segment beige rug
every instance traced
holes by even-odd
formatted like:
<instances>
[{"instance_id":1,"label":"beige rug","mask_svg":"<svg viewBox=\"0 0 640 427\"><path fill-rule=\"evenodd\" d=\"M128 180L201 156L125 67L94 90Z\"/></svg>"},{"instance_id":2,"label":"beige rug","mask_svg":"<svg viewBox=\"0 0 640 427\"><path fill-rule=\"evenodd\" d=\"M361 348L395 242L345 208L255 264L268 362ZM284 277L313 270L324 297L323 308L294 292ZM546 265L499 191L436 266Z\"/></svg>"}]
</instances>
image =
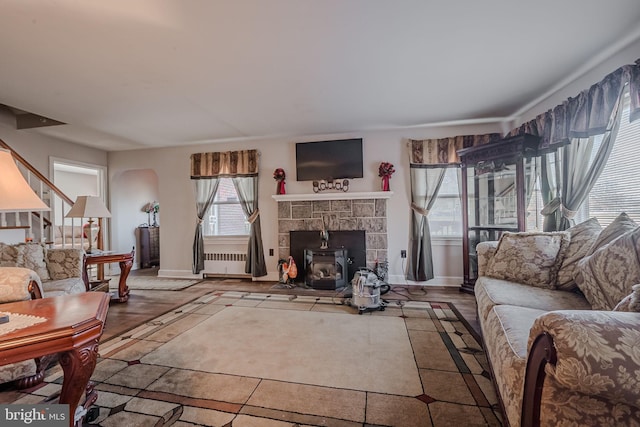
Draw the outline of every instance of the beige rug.
<instances>
[{"instance_id":1,"label":"beige rug","mask_svg":"<svg viewBox=\"0 0 640 427\"><path fill-rule=\"evenodd\" d=\"M214 373L219 373L323 386L410 396L422 394L421 383L404 319L376 316L358 316L351 312L316 312L300 310L306 306L299 302L297 310L282 310L270 308L228 307L163 345L141 359L142 363ZM224 351L216 350L224 342ZM185 348L191 349L188 354L183 352Z\"/></svg>"},{"instance_id":2,"label":"beige rug","mask_svg":"<svg viewBox=\"0 0 640 427\"><path fill-rule=\"evenodd\" d=\"M127 279L127 286L132 290L181 290L200 282L200 279L174 279L166 278L129 276ZM109 276L110 280L109 287L110 291L117 291L120 276Z\"/></svg>"},{"instance_id":3,"label":"beige rug","mask_svg":"<svg viewBox=\"0 0 640 427\"><path fill-rule=\"evenodd\" d=\"M99 345L100 359L91 378L97 384L99 416L88 424L105 427L137 426L298 427L318 426L359 427L500 426L498 406L481 347L448 303L406 302L390 305L383 311L374 311L358 315L356 308L343 304L338 298L222 291L213 292ZM60 390L62 371L57 367L47 371L45 383L35 389L0 399L1 403L34 403L42 401Z\"/></svg>"}]
</instances>

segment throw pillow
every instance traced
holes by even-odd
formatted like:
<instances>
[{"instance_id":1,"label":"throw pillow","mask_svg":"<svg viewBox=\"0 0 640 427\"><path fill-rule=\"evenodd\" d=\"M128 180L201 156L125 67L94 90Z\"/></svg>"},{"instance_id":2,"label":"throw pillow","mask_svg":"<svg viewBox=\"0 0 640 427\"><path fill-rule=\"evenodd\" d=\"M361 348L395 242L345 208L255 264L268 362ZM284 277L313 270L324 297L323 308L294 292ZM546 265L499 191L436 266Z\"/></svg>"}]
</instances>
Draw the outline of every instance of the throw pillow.
<instances>
[{"instance_id":1,"label":"throw pillow","mask_svg":"<svg viewBox=\"0 0 640 427\"><path fill-rule=\"evenodd\" d=\"M557 288L561 290L571 291L576 289L577 286L574 280L574 275L579 261L585 257L602 230L602 227L596 218L590 218L590 219L574 226L566 230L570 236L570 242L559 270L558 273Z\"/></svg>"},{"instance_id":2,"label":"throw pillow","mask_svg":"<svg viewBox=\"0 0 640 427\"><path fill-rule=\"evenodd\" d=\"M557 273L569 242L569 232L524 232L518 233L506 232L501 235L495 254L488 263L485 275L494 278L512 281L523 284L550 289L555 289L557 282Z\"/></svg>"},{"instance_id":3,"label":"throw pillow","mask_svg":"<svg viewBox=\"0 0 640 427\"><path fill-rule=\"evenodd\" d=\"M637 285L632 286L632 293L628 295L614 307L614 311L636 312L640 312L640 284L635 284Z\"/></svg>"},{"instance_id":4,"label":"throw pillow","mask_svg":"<svg viewBox=\"0 0 640 427\"><path fill-rule=\"evenodd\" d=\"M16 245L18 253L17 260L17 265L34 270L38 275L42 281L50 280L50 276L45 261L45 250L43 245L38 243L25 243Z\"/></svg>"},{"instance_id":5,"label":"throw pillow","mask_svg":"<svg viewBox=\"0 0 640 427\"><path fill-rule=\"evenodd\" d=\"M588 251L586 255L590 255L600 248L601 248L629 231L631 231L638 227L638 224L633 221L627 214L623 212L610 224L602 230L598 237Z\"/></svg>"},{"instance_id":6,"label":"throw pillow","mask_svg":"<svg viewBox=\"0 0 640 427\"><path fill-rule=\"evenodd\" d=\"M611 310L626 296L630 293L633 285L640 282L640 264L638 257L640 250L640 228L636 226L635 230L630 231L578 262L578 270L582 280L576 282L594 310Z\"/></svg>"},{"instance_id":7,"label":"throw pillow","mask_svg":"<svg viewBox=\"0 0 640 427\"><path fill-rule=\"evenodd\" d=\"M15 267L16 265L18 253L16 246L3 243L0 243L0 267Z\"/></svg>"}]
</instances>

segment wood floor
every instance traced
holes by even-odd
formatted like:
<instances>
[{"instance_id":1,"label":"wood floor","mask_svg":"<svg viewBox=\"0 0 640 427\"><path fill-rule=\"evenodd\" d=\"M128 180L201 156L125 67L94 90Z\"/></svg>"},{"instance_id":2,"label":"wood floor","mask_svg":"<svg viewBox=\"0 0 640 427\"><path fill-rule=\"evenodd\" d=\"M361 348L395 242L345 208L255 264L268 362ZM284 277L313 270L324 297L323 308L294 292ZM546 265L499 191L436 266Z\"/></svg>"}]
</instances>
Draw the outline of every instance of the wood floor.
<instances>
[{"instance_id":1,"label":"wood floor","mask_svg":"<svg viewBox=\"0 0 640 427\"><path fill-rule=\"evenodd\" d=\"M274 282L257 282L225 279L221 280L209 279L179 291L141 290L132 290L128 302L124 303L111 303L102 339L103 342L115 336L132 329L141 324L197 298L202 295L215 290L228 290L305 295L332 296L336 295L336 291L327 291L309 290L298 288L292 290L286 289L272 289ZM425 287L393 285L388 293L384 294L382 298L391 302L396 300L413 301L451 302L469 325L479 336L479 325L477 321L475 300L473 296L465 293L459 292L458 288L446 287ZM156 276L157 269L132 270L131 275Z\"/></svg>"}]
</instances>

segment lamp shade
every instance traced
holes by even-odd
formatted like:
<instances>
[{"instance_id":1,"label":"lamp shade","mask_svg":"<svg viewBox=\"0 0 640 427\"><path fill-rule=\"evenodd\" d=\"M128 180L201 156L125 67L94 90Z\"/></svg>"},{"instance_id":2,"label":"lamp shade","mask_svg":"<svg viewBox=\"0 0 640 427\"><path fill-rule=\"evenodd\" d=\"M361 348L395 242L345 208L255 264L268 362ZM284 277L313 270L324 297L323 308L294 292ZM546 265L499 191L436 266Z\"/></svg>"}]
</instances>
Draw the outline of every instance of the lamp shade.
<instances>
[{"instance_id":1,"label":"lamp shade","mask_svg":"<svg viewBox=\"0 0 640 427\"><path fill-rule=\"evenodd\" d=\"M96 196L78 196L75 203L65 217L70 218L107 218L112 216L100 198Z\"/></svg>"},{"instance_id":2,"label":"lamp shade","mask_svg":"<svg viewBox=\"0 0 640 427\"><path fill-rule=\"evenodd\" d=\"M18 168L12 155L8 150L0 149L0 212L19 212L42 211L49 211L50 209L36 194L27 182Z\"/></svg>"}]
</instances>

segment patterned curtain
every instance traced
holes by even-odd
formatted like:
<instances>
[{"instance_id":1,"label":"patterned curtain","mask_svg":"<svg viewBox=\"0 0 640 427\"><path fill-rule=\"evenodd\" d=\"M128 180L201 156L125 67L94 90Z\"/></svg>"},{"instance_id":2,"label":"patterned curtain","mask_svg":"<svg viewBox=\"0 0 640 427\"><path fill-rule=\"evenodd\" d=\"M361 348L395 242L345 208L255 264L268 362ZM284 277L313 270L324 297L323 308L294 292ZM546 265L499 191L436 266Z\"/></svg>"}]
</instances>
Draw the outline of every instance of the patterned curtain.
<instances>
[{"instance_id":1,"label":"patterned curtain","mask_svg":"<svg viewBox=\"0 0 640 427\"><path fill-rule=\"evenodd\" d=\"M195 181L195 191L197 212L198 216L193 245L193 273L197 274L204 269L204 250L202 224L204 215L212 204L218 187L218 178L223 177L234 178L234 182L241 204L242 208L250 223L250 236L245 271L251 273L254 278L267 275L264 257L259 215L257 182L258 178L258 150L243 150L239 151L201 153L191 154L191 179ZM235 180L235 178L247 178L248 185L242 180Z\"/></svg>"},{"instance_id":2,"label":"patterned curtain","mask_svg":"<svg viewBox=\"0 0 640 427\"><path fill-rule=\"evenodd\" d=\"M603 134L611 129L611 119L618 107L618 102L624 90L628 88L631 102L630 109L630 123L640 118L640 59L633 64L623 66L608 75L601 81L584 90L574 98L569 98L561 104L512 130L506 137L529 133L541 137L540 150L551 150L570 143L572 139L589 137Z\"/></svg>"},{"instance_id":3,"label":"patterned curtain","mask_svg":"<svg viewBox=\"0 0 640 427\"><path fill-rule=\"evenodd\" d=\"M460 166L457 150L483 144L500 139L500 134L495 134L458 136L449 138L422 140L409 140L410 154L411 198L411 233L409 251L408 266L406 276L408 280L421 281L434 279L431 239L428 217L430 211L436 200L447 168Z\"/></svg>"},{"instance_id":4,"label":"patterned curtain","mask_svg":"<svg viewBox=\"0 0 640 427\"><path fill-rule=\"evenodd\" d=\"M530 133L541 137L542 168L541 185L544 207L542 211L545 231L563 230L572 226L572 219L600 175L607 161L612 148L620 121L619 112L623 95L628 89L630 97L630 123L640 118L640 59L635 64L622 66L604 78L604 79L552 109L539 115L534 119L509 132L508 136ZM590 164L589 159L592 150L593 138L603 134L603 139L595 161Z\"/></svg>"}]
</instances>

